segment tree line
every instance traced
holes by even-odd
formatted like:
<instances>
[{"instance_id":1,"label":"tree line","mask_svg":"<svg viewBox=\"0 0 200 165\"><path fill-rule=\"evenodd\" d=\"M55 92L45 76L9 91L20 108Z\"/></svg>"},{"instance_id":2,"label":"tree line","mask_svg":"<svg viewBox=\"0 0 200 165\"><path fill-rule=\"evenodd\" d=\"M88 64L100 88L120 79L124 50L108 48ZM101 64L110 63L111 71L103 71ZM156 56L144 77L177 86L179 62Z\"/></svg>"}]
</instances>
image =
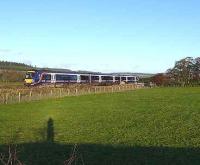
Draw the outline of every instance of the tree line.
<instances>
[{"instance_id":1,"label":"tree line","mask_svg":"<svg viewBox=\"0 0 200 165\"><path fill-rule=\"evenodd\" d=\"M20 71L24 71L34 68L30 65L29 65L22 63L12 62L4 61L0 61L0 69L3 70L13 70Z\"/></svg>"},{"instance_id":2,"label":"tree line","mask_svg":"<svg viewBox=\"0 0 200 165\"><path fill-rule=\"evenodd\" d=\"M173 85L181 86L196 85L200 85L200 57L195 58L191 57L186 57L176 62L173 68L167 70L166 73L163 73L157 74L150 79L150 81L160 86L175 86Z\"/></svg>"}]
</instances>

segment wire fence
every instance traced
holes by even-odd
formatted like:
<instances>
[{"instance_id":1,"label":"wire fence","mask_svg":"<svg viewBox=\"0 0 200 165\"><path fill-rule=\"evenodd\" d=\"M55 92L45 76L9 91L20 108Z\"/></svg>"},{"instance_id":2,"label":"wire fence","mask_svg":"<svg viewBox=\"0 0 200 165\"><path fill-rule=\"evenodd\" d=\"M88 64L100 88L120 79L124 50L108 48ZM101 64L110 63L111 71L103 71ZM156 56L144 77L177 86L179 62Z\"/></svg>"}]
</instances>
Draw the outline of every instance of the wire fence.
<instances>
[{"instance_id":1,"label":"wire fence","mask_svg":"<svg viewBox=\"0 0 200 165\"><path fill-rule=\"evenodd\" d=\"M27 102L36 100L40 100L52 98L59 98L69 96L76 96L92 94L105 93L111 93L118 92L129 91L141 88L143 88L143 86L138 84L125 84L127 85L123 85L103 86L94 86L80 87L82 86L77 87L59 88L41 88L21 89L0 89L0 104L11 104L16 103Z\"/></svg>"}]
</instances>

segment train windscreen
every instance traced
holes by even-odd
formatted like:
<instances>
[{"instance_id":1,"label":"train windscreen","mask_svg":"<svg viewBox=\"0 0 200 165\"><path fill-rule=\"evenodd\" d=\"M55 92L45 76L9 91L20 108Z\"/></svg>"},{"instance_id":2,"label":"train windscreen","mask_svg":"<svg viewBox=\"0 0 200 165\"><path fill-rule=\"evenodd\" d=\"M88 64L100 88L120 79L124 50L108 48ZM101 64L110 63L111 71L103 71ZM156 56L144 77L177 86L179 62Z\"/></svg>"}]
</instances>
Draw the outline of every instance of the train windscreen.
<instances>
[{"instance_id":1,"label":"train windscreen","mask_svg":"<svg viewBox=\"0 0 200 165\"><path fill-rule=\"evenodd\" d=\"M25 78L28 79L33 79L35 75L35 73L31 72L27 72Z\"/></svg>"}]
</instances>

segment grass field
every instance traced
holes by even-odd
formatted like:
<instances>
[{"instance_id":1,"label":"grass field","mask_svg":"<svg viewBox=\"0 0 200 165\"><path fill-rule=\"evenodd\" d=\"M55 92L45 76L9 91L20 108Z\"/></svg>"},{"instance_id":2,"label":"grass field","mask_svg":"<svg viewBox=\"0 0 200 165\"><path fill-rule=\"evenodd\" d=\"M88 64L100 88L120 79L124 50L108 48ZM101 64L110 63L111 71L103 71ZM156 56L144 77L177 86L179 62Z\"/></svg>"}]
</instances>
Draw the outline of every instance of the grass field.
<instances>
[{"instance_id":1,"label":"grass field","mask_svg":"<svg viewBox=\"0 0 200 165\"><path fill-rule=\"evenodd\" d=\"M8 143L13 143L18 144L19 156L20 160L27 164L39 164L44 165L49 164L56 165L63 164L64 160L68 159L72 148L74 144L78 144L78 155L83 158L78 160L77 164L81 164L82 159L86 165L121 165L144 164L151 165L160 164L164 165L183 164L200 164L200 88L195 87L193 88L170 88L142 89L130 92L103 94L73 97L67 97L62 99L39 101L35 102L7 105L0 105L0 148L1 152L5 152Z\"/></svg>"}]
</instances>

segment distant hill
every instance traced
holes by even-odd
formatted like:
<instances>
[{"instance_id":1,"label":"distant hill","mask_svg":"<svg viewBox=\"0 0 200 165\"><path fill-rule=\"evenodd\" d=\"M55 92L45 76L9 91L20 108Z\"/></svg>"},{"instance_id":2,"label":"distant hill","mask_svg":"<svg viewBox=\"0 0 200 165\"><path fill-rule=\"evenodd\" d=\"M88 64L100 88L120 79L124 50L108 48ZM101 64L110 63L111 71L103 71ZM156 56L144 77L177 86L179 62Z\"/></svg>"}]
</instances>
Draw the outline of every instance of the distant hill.
<instances>
[{"instance_id":1,"label":"distant hill","mask_svg":"<svg viewBox=\"0 0 200 165\"><path fill-rule=\"evenodd\" d=\"M125 72L121 72L117 73L110 73L113 74L125 75L129 75L129 74L137 76L141 78L148 78L153 76L156 74L146 73L139 73Z\"/></svg>"},{"instance_id":2,"label":"distant hill","mask_svg":"<svg viewBox=\"0 0 200 165\"><path fill-rule=\"evenodd\" d=\"M24 71L29 70L35 68L31 66L23 63L12 62L4 61L0 61L0 70L11 70L20 71Z\"/></svg>"},{"instance_id":3,"label":"distant hill","mask_svg":"<svg viewBox=\"0 0 200 165\"><path fill-rule=\"evenodd\" d=\"M48 72L54 72L59 73L57 72L61 73L65 72L69 73L73 72L73 71L69 69L55 68L34 68L36 69Z\"/></svg>"},{"instance_id":4,"label":"distant hill","mask_svg":"<svg viewBox=\"0 0 200 165\"><path fill-rule=\"evenodd\" d=\"M155 75L156 74L146 73L133 73L136 75L140 77L141 78L149 78Z\"/></svg>"}]
</instances>

